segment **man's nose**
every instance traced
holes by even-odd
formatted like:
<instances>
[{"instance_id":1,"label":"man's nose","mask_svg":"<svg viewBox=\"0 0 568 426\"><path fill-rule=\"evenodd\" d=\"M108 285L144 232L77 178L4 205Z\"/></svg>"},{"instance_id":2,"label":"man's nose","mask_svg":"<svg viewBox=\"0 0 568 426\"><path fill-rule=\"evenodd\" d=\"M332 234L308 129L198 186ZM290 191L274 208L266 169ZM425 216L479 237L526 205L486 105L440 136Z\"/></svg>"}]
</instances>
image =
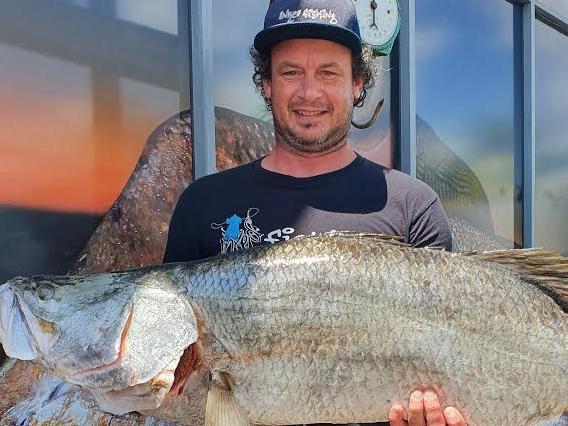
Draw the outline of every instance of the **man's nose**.
<instances>
[{"instance_id":1,"label":"man's nose","mask_svg":"<svg viewBox=\"0 0 568 426\"><path fill-rule=\"evenodd\" d=\"M321 94L321 89L320 84L315 76L306 74L303 79L300 90L301 91L300 96L307 101L316 100Z\"/></svg>"}]
</instances>

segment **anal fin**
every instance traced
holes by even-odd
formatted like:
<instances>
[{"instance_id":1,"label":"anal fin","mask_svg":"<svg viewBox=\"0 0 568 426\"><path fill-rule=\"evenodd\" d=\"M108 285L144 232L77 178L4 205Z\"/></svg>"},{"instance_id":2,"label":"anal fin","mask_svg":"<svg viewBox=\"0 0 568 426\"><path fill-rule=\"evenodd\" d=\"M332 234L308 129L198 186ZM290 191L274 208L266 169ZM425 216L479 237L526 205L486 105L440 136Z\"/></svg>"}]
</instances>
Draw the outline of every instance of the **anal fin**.
<instances>
[{"instance_id":1,"label":"anal fin","mask_svg":"<svg viewBox=\"0 0 568 426\"><path fill-rule=\"evenodd\" d=\"M234 398L230 378L228 374L216 371L218 372L212 372L211 383L207 398L205 420L205 426L250 426L250 422Z\"/></svg>"}]
</instances>

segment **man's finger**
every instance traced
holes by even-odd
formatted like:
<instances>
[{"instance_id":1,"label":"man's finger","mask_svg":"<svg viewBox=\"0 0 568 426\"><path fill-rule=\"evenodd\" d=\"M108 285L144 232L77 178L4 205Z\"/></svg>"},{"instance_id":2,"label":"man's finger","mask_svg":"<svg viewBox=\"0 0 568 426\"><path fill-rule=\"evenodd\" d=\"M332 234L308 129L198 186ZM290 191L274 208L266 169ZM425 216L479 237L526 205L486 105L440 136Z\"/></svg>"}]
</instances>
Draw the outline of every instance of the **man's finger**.
<instances>
[{"instance_id":1,"label":"man's finger","mask_svg":"<svg viewBox=\"0 0 568 426\"><path fill-rule=\"evenodd\" d=\"M426 413L427 426L446 426L446 421L444 416L436 393L431 390L425 390L423 398L424 409Z\"/></svg>"},{"instance_id":2,"label":"man's finger","mask_svg":"<svg viewBox=\"0 0 568 426\"><path fill-rule=\"evenodd\" d=\"M409 403L408 414L408 426L426 426L425 416L424 414L423 393L419 390L415 390L411 395Z\"/></svg>"},{"instance_id":3,"label":"man's finger","mask_svg":"<svg viewBox=\"0 0 568 426\"><path fill-rule=\"evenodd\" d=\"M399 405L395 405L390 409L389 414L389 425L392 426L407 426L408 424L404 419L404 411L403 407Z\"/></svg>"},{"instance_id":4,"label":"man's finger","mask_svg":"<svg viewBox=\"0 0 568 426\"><path fill-rule=\"evenodd\" d=\"M458 410L452 407L447 407L444 411L444 415L446 422L448 426L467 426L465 420L461 414Z\"/></svg>"}]
</instances>

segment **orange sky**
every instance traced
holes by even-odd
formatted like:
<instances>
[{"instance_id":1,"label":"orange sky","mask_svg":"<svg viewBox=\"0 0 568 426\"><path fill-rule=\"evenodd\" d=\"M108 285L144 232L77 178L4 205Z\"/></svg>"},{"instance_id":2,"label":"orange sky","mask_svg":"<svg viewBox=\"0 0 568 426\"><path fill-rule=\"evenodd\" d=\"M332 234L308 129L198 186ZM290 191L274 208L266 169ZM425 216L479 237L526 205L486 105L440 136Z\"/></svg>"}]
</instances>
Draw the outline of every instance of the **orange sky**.
<instances>
[{"instance_id":1,"label":"orange sky","mask_svg":"<svg viewBox=\"0 0 568 426\"><path fill-rule=\"evenodd\" d=\"M0 79L0 205L11 205L20 207L63 211L103 213L110 207L122 189L138 160L147 136L163 120L177 110L178 94L135 82L116 80L110 86L113 93L99 93L98 119L95 119L90 70L25 52L7 57L8 66ZM165 100L160 98L161 91L165 93Z\"/></svg>"},{"instance_id":2,"label":"orange sky","mask_svg":"<svg viewBox=\"0 0 568 426\"><path fill-rule=\"evenodd\" d=\"M91 113L87 100L59 98L45 99L20 90L15 93L8 87L0 86L0 99L17 99L16 108L12 102L0 102L0 204L66 211L103 212L110 206L123 187L137 161L148 133L152 126L148 119L119 124L115 128L116 137L112 140L102 140L93 127Z\"/></svg>"}]
</instances>

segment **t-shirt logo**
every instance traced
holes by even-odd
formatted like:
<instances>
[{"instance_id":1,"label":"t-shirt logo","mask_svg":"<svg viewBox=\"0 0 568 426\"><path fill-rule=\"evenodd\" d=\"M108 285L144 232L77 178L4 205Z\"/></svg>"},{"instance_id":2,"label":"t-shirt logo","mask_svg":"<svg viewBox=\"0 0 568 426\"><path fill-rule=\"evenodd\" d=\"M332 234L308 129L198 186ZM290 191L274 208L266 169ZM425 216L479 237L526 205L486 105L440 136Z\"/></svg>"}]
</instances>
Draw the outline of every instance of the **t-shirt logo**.
<instances>
[{"instance_id":1,"label":"t-shirt logo","mask_svg":"<svg viewBox=\"0 0 568 426\"><path fill-rule=\"evenodd\" d=\"M250 248L262 241L263 233L260 233L260 229L253 224L252 218L259 212L259 208L248 208L247 215L243 218L235 213L229 217L222 223L211 223L211 229L220 229L222 236L220 240L221 253L231 252L245 248L246 249Z\"/></svg>"},{"instance_id":2,"label":"t-shirt logo","mask_svg":"<svg viewBox=\"0 0 568 426\"><path fill-rule=\"evenodd\" d=\"M225 224L229 226L225 229L225 233L224 237L230 240L234 240L234 241L238 240L240 233L239 234L240 229L240 225L242 222L242 218L241 218L234 213L230 218L226 219Z\"/></svg>"}]
</instances>

